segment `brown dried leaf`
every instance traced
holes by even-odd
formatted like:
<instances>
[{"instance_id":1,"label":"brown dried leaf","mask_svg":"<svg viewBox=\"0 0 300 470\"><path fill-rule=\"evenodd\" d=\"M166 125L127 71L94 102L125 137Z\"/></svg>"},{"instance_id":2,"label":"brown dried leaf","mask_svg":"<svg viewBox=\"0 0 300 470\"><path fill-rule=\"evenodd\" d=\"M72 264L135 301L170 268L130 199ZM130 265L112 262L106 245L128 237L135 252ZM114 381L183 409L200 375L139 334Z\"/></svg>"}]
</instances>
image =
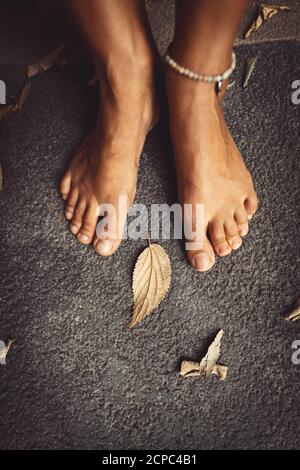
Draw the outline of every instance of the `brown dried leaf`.
<instances>
[{"instance_id":1,"label":"brown dried leaf","mask_svg":"<svg viewBox=\"0 0 300 470\"><path fill-rule=\"evenodd\" d=\"M16 104L11 104L6 106L2 108L0 108L0 123L5 116L10 113L13 112L21 111L22 108L28 96L31 86L31 82L27 81L24 86L20 94L19 100L15 99L14 97L15 103Z\"/></svg>"},{"instance_id":2,"label":"brown dried leaf","mask_svg":"<svg viewBox=\"0 0 300 470\"><path fill-rule=\"evenodd\" d=\"M41 65L37 62L34 63L28 66L27 73L27 77L30 78L34 77L36 75L40 72L42 71L42 69Z\"/></svg>"},{"instance_id":3,"label":"brown dried leaf","mask_svg":"<svg viewBox=\"0 0 300 470\"><path fill-rule=\"evenodd\" d=\"M54 64L59 58L63 51L65 47L64 44L62 44L45 56L39 59L38 61L43 70L45 71L52 67Z\"/></svg>"},{"instance_id":4,"label":"brown dried leaf","mask_svg":"<svg viewBox=\"0 0 300 470\"><path fill-rule=\"evenodd\" d=\"M226 380L228 371L228 367L224 365L218 364L216 364L213 369L212 372L212 374L219 376L218 377L221 381Z\"/></svg>"},{"instance_id":5,"label":"brown dried leaf","mask_svg":"<svg viewBox=\"0 0 300 470\"><path fill-rule=\"evenodd\" d=\"M92 86L96 84L98 81L98 74L97 74L89 80L88 85L88 86Z\"/></svg>"},{"instance_id":6,"label":"brown dried leaf","mask_svg":"<svg viewBox=\"0 0 300 470\"><path fill-rule=\"evenodd\" d=\"M0 124L2 120L8 113L9 115L9 113L14 111L15 105L7 105L7 106L0 108Z\"/></svg>"},{"instance_id":7,"label":"brown dried leaf","mask_svg":"<svg viewBox=\"0 0 300 470\"><path fill-rule=\"evenodd\" d=\"M31 88L32 83L29 81L27 81L24 86L21 92L18 104L18 109L19 113L21 111L24 104L29 94L29 92Z\"/></svg>"},{"instance_id":8,"label":"brown dried leaf","mask_svg":"<svg viewBox=\"0 0 300 470\"><path fill-rule=\"evenodd\" d=\"M46 56L42 57L32 64L28 66L27 74L28 78L30 78L36 75L41 72L49 70L52 66L62 60L60 57L65 47L63 44L56 48L48 54Z\"/></svg>"},{"instance_id":9,"label":"brown dried leaf","mask_svg":"<svg viewBox=\"0 0 300 470\"><path fill-rule=\"evenodd\" d=\"M300 319L300 297L295 303L292 309L289 313L287 317L285 317L285 320L295 321L299 319Z\"/></svg>"},{"instance_id":10,"label":"brown dried leaf","mask_svg":"<svg viewBox=\"0 0 300 470\"><path fill-rule=\"evenodd\" d=\"M133 291L134 301L133 318L128 328L131 328L140 322L158 306L165 296L169 289L171 281L171 265L169 257L165 251L160 245L149 243L149 246L140 255L136 263L133 275Z\"/></svg>"},{"instance_id":11,"label":"brown dried leaf","mask_svg":"<svg viewBox=\"0 0 300 470\"><path fill-rule=\"evenodd\" d=\"M202 359L200 363L192 361L183 361L181 365L180 375L185 377L196 376L203 376L207 377L213 374L218 376L220 380L225 380L227 376L228 367L223 365L218 364L217 361L219 359L220 353L221 340L224 333L222 328L218 333L213 341L209 347L206 355Z\"/></svg>"},{"instance_id":12,"label":"brown dried leaf","mask_svg":"<svg viewBox=\"0 0 300 470\"><path fill-rule=\"evenodd\" d=\"M3 363L5 364L6 357L11 346L12 342L12 340L9 340L7 345L1 350L0 351L0 359L1 363Z\"/></svg>"},{"instance_id":13,"label":"brown dried leaf","mask_svg":"<svg viewBox=\"0 0 300 470\"><path fill-rule=\"evenodd\" d=\"M246 71L245 78L243 84L243 88L245 88L247 87L254 70L258 58L258 54L256 57L248 58L246 62Z\"/></svg>"},{"instance_id":14,"label":"brown dried leaf","mask_svg":"<svg viewBox=\"0 0 300 470\"><path fill-rule=\"evenodd\" d=\"M247 39L250 35L254 33L268 20L277 14L282 11L289 11L290 7L286 6L282 6L265 4L261 4L259 8L258 15L256 19L245 34L243 39Z\"/></svg>"},{"instance_id":15,"label":"brown dried leaf","mask_svg":"<svg viewBox=\"0 0 300 470\"><path fill-rule=\"evenodd\" d=\"M221 329L216 336L214 340L210 346L209 347L207 353L203 359L201 360L200 365L201 371L203 371L204 375L209 376L212 372L213 369L216 364L218 359L219 359L220 353L221 340L223 336L224 333L222 329Z\"/></svg>"}]
</instances>

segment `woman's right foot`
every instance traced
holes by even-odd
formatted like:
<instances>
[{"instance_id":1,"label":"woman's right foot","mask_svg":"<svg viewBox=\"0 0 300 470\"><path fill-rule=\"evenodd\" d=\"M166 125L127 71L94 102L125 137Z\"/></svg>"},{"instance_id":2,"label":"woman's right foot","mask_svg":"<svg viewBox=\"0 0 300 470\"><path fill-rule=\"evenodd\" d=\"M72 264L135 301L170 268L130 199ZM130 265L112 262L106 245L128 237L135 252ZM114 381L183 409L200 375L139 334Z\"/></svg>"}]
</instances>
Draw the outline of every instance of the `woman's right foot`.
<instances>
[{"instance_id":1,"label":"woman's right foot","mask_svg":"<svg viewBox=\"0 0 300 470\"><path fill-rule=\"evenodd\" d=\"M127 208L131 205L135 196L137 175L139 160L145 140L147 134L158 118L158 109L155 86L153 58L143 59L140 63L136 57L131 60L125 60L122 56L119 60L112 60L108 67L98 69L100 92L100 101L96 126L84 141L76 153L60 184L60 191L62 198L66 201L65 216L70 222L70 230L78 239L81 243L86 244L93 242L94 248L99 254L104 256L112 254L116 250L120 243L122 235L122 227L118 227L119 213L119 196L127 196ZM116 231L107 238L99 239L95 233L99 214L99 207L103 204L110 204L114 206L116 211Z\"/></svg>"}]
</instances>

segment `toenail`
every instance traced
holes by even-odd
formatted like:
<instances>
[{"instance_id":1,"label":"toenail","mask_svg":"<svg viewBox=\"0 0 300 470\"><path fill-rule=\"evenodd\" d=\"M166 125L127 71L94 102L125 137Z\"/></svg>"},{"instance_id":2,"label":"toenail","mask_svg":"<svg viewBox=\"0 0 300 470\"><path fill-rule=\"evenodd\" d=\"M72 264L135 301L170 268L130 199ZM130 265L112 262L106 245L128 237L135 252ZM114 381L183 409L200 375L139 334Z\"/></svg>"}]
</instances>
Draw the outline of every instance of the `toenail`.
<instances>
[{"instance_id":1,"label":"toenail","mask_svg":"<svg viewBox=\"0 0 300 470\"><path fill-rule=\"evenodd\" d=\"M229 254L230 250L230 248L226 246L222 245L224 246L219 247L219 251L220 255L224 255Z\"/></svg>"},{"instance_id":2,"label":"toenail","mask_svg":"<svg viewBox=\"0 0 300 470\"><path fill-rule=\"evenodd\" d=\"M241 229L239 230L240 236L242 236L243 237L247 235L248 231L248 229Z\"/></svg>"},{"instance_id":3,"label":"toenail","mask_svg":"<svg viewBox=\"0 0 300 470\"><path fill-rule=\"evenodd\" d=\"M77 234L78 230L78 228L75 224L71 224L70 227L70 229L73 234Z\"/></svg>"},{"instance_id":4,"label":"toenail","mask_svg":"<svg viewBox=\"0 0 300 470\"><path fill-rule=\"evenodd\" d=\"M88 236L83 234L79 234L79 236L78 236L81 242L82 241L84 243L89 241L89 237Z\"/></svg>"},{"instance_id":5,"label":"toenail","mask_svg":"<svg viewBox=\"0 0 300 470\"><path fill-rule=\"evenodd\" d=\"M236 249L240 248L241 244L242 246L242 241L240 240L236 240L236 239L232 241L231 240L231 245L232 249L236 250Z\"/></svg>"},{"instance_id":6,"label":"toenail","mask_svg":"<svg viewBox=\"0 0 300 470\"><path fill-rule=\"evenodd\" d=\"M113 247L113 242L110 240L100 240L97 245L97 251L102 254L106 254L110 253Z\"/></svg>"},{"instance_id":7,"label":"toenail","mask_svg":"<svg viewBox=\"0 0 300 470\"><path fill-rule=\"evenodd\" d=\"M66 211L65 214L67 219L71 219L73 215L74 214L70 211Z\"/></svg>"},{"instance_id":8,"label":"toenail","mask_svg":"<svg viewBox=\"0 0 300 470\"><path fill-rule=\"evenodd\" d=\"M248 215L248 219L251 220L253 218L253 214L251 215L252 214Z\"/></svg>"},{"instance_id":9,"label":"toenail","mask_svg":"<svg viewBox=\"0 0 300 470\"><path fill-rule=\"evenodd\" d=\"M201 270L208 270L212 265L212 261L210 257L207 253L201 253L193 257L193 264L196 269Z\"/></svg>"}]
</instances>

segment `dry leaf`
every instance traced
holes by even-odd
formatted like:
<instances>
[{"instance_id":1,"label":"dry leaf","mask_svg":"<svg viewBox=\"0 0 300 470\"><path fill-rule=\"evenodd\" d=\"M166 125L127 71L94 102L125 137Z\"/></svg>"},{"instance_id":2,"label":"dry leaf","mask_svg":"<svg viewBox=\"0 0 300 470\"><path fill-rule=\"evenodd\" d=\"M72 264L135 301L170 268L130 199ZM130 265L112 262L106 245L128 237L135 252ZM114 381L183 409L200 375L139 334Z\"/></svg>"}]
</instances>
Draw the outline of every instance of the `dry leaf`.
<instances>
[{"instance_id":1,"label":"dry leaf","mask_svg":"<svg viewBox=\"0 0 300 470\"><path fill-rule=\"evenodd\" d=\"M89 80L88 85L88 86L92 86L96 84L98 81L98 74L96 74L93 78Z\"/></svg>"},{"instance_id":2,"label":"dry leaf","mask_svg":"<svg viewBox=\"0 0 300 470\"><path fill-rule=\"evenodd\" d=\"M245 88L247 87L254 70L258 58L258 54L256 57L248 58L246 62L246 71L245 78L243 84L243 88Z\"/></svg>"},{"instance_id":3,"label":"dry leaf","mask_svg":"<svg viewBox=\"0 0 300 470\"><path fill-rule=\"evenodd\" d=\"M235 84L235 81L232 82L227 85L227 89L228 89L232 88Z\"/></svg>"},{"instance_id":4,"label":"dry leaf","mask_svg":"<svg viewBox=\"0 0 300 470\"><path fill-rule=\"evenodd\" d=\"M39 59L38 61L43 70L44 71L45 71L51 68L56 62L59 58L63 51L65 47L63 44L56 48L47 55Z\"/></svg>"},{"instance_id":5,"label":"dry leaf","mask_svg":"<svg viewBox=\"0 0 300 470\"><path fill-rule=\"evenodd\" d=\"M30 89L32 84L31 83L30 81L27 81L24 86L21 92L18 104L18 109L19 113L21 111L24 104L29 94Z\"/></svg>"},{"instance_id":6,"label":"dry leaf","mask_svg":"<svg viewBox=\"0 0 300 470\"><path fill-rule=\"evenodd\" d=\"M158 306L165 296L169 289L171 280L171 266L169 257L163 248L157 244L151 244L149 241L149 246L140 255L136 263L133 275L133 291L134 301L133 318L129 326L131 328L140 322Z\"/></svg>"},{"instance_id":7,"label":"dry leaf","mask_svg":"<svg viewBox=\"0 0 300 470\"><path fill-rule=\"evenodd\" d=\"M185 377L194 376L205 376L207 377L213 374L218 376L220 380L225 380L227 376L228 367L217 363L218 358L219 360L220 352L221 340L224 333L222 328L218 333L213 341L209 347L206 355L202 359L200 363L192 361L183 361L181 365L180 375Z\"/></svg>"},{"instance_id":8,"label":"dry leaf","mask_svg":"<svg viewBox=\"0 0 300 470\"><path fill-rule=\"evenodd\" d=\"M3 173L1 163L0 165L0 192L2 192L3 188Z\"/></svg>"},{"instance_id":9,"label":"dry leaf","mask_svg":"<svg viewBox=\"0 0 300 470\"><path fill-rule=\"evenodd\" d=\"M0 362L1 364L5 364L6 358L7 355L12 343L12 340L9 340L7 345L1 350L0 351Z\"/></svg>"},{"instance_id":10,"label":"dry leaf","mask_svg":"<svg viewBox=\"0 0 300 470\"><path fill-rule=\"evenodd\" d=\"M9 115L9 113L14 111L15 105L8 105L2 108L0 108L0 124L2 120L8 113Z\"/></svg>"},{"instance_id":11,"label":"dry leaf","mask_svg":"<svg viewBox=\"0 0 300 470\"><path fill-rule=\"evenodd\" d=\"M300 319L300 297L295 303L292 309L289 313L287 317L285 317L285 321L286 320L294 321Z\"/></svg>"},{"instance_id":12,"label":"dry leaf","mask_svg":"<svg viewBox=\"0 0 300 470\"><path fill-rule=\"evenodd\" d=\"M224 365L218 364L216 364L213 369L212 372L212 374L217 375L220 380L226 380L228 371L228 367Z\"/></svg>"},{"instance_id":13,"label":"dry leaf","mask_svg":"<svg viewBox=\"0 0 300 470\"><path fill-rule=\"evenodd\" d=\"M38 74L42 69L41 65L37 62L34 63L28 66L27 73L27 77L30 78L31 78Z\"/></svg>"},{"instance_id":14,"label":"dry leaf","mask_svg":"<svg viewBox=\"0 0 300 470\"><path fill-rule=\"evenodd\" d=\"M22 108L28 96L31 86L31 82L27 81L24 86L20 94L19 100L15 100L15 104L11 104L4 107L5 108L0 108L0 123L5 116L10 113L13 112L21 111Z\"/></svg>"},{"instance_id":15,"label":"dry leaf","mask_svg":"<svg viewBox=\"0 0 300 470\"><path fill-rule=\"evenodd\" d=\"M28 78L34 77L36 75L41 72L49 70L52 66L60 61L64 64L64 60L60 57L65 47L63 44L62 44L45 56L39 59L35 62L32 64L28 66L27 74Z\"/></svg>"},{"instance_id":16,"label":"dry leaf","mask_svg":"<svg viewBox=\"0 0 300 470\"><path fill-rule=\"evenodd\" d=\"M277 14L282 11L289 11L291 7L285 6L279 6L275 5L261 4L259 8L258 15L256 19L245 34L243 39L247 39L250 35L254 33L268 20Z\"/></svg>"}]
</instances>

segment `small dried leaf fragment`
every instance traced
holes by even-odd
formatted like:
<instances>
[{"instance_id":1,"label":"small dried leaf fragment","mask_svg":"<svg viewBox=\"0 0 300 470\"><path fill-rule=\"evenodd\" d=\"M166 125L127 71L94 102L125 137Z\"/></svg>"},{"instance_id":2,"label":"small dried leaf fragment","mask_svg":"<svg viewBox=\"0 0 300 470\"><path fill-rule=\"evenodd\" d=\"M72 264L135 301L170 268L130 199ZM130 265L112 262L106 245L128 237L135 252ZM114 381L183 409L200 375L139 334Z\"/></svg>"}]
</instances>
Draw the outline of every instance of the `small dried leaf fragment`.
<instances>
[{"instance_id":1,"label":"small dried leaf fragment","mask_svg":"<svg viewBox=\"0 0 300 470\"><path fill-rule=\"evenodd\" d=\"M21 111L24 104L29 94L29 92L31 88L32 83L29 81L27 81L24 86L21 92L20 97L18 103L18 109L19 113Z\"/></svg>"},{"instance_id":2,"label":"small dried leaf fragment","mask_svg":"<svg viewBox=\"0 0 300 470\"><path fill-rule=\"evenodd\" d=\"M207 376L211 374L214 367L215 366L220 355L220 351L221 341L224 333L222 329L221 329L216 336L214 340L209 347L207 353L203 359L201 360L200 365L201 371Z\"/></svg>"},{"instance_id":3,"label":"small dried leaf fragment","mask_svg":"<svg viewBox=\"0 0 300 470\"><path fill-rule=\"evenodd\" d=\"M12 340L9 340L7 344L0 350L0 363L5 364L6 358L7 355L11 346L12 342ZM4 344L3 341L2 344Z\"/></svg>"},{"instance_id":4,"label":"small dried leaf fragment","mask_svg":"<svg viewBox=\"0 0 300 470\"><path fill-rule=\"evenodd\" d=\"M227 376L228 367L217 363L220 355L220 351L221 341L224 333L222 328L218 333L213 341L209 347L206 355L202 359L200 363L192 361L183 361L181 364L180 375L185 377L196 376L203 376L207 377L213 374L218 376L220 380L225 380Z\"/></svg>"},{"instance_id":5,"label":"small dried leaf fragment","mask_svg":"<svg viewBox=\"0 0 300 470\"><path fill-rule=\"evenodd\" d=\"M2 120L8 113L9 115L9 113L14 111L15 105L8 105L2 108L0 108L0 124Z\"/></svg>"},{"instance_id":6,"label":"small dried leaf fragment","mask_svg":"<svg viewBox=\"0 0 300 470\"><path fill-rule=\"evenodd\" d=\"M3 188L3 173L1 163L0 165L0 192L2 192Z\"/></svg>"},{"instance_id":7,"label":"small dried leaf fragment","mask_svg":"<svg viewBox=\"0 0 300 470\"><path fill-rule=\"evenodd\" d=\"M27 77L30 78L31 78L38 74L42 69L41 65L37 62L34 63L28 66L27 73Z\"/></svg>"},{"instance_id":8,"label":"small dried leaf fragment","mask_svg":"<svg viewBox=\"0 0 300 470\"><path fill-rule=\"evenodd\" d=\"M232 88L235 84L235 81L232 82L227 85L227 89L228 89Z\"/></svg>"},{"instance_id":9,"label":"small dried leaf fragment","mask_svg":"<svg viewBox=\"0 0 300 470\"><path fill-rule=\"evenodd\" d=\"M98 74L95 75L95 76L91 78L88 82L88 86L93 86L98 82L99 78L98 79Z\"/></svg>"},{"instance_id":10,"label":"small dried leaf fragment","mask_svg":"<svg viewBox=\"0 0 300 470\"><path fill-rule=\"evenodd\" d=\"M285 320L288 321L295 321L299 319L300 319L300 297L295 303L292 309L289 313L287 317L285 317Z\"/></svg>"},{"instance_id":11,"label":"small dried leaf fragment","mask_svg":"<svg viewBox=\"0 0 300 470\"><path fill-rule=\"evenodd\" d=\"M274 16L280 12L285 11L289 11L290 7L286 6L282 6L265 4L261 4L259 8L258 15L256 19L245 34L243 39L247 39L250 35L254 33L267 21Z\"/></svg>"},{"instance_id":12,"label":"small dried leaf fragment","mask_svg":"<svg viewBox=\"0 0 300 470\"><path fill-rule=\"evenodd\" d=\"M28 80L25 84L20 94L19 100L16 100L16 97L15 100L15 104L11 104L4 107L5 108L0 108L0 123L5 116L12 112L14 112L21 111L24 104L29 94L32 83Z\"/></svg>"},{"instance_id":13,"label":"small dried leaf fragment","mask_svg":"<svg viewBox=\"0 0 300 470\"><path fill-rule=\"evenodd\" d=\"M217 375L218 377L221 381L226 380L228 371L228 367L224 365L218 364L216 364L213 369L212 372L213 375Z\"/></svg>"},{"instance_id":14,"label":"small dried leaf fragment","mask_svg":"<svg viewBox=\"0 0 300 470\"><path fill-rule=\"evenodd\" d=\"M254 70L258 57L257 55L256 57L248 58L246 62L246 71L245 78L243 84L243 88L245 88L248 86L249 82Z\"/></svg>"},{"instance_id":15,"label":"small dried leaf fragment","mask_svg":"<svg viewBox=\"0 0 300 470\"><path fill-rule=\"evenodd\" d=\"M36 75L41 72L49 70L52 66L58 63L64 64L65 62L61 57L62 52L63 52L65 47L63 43L48 54L46 56L42 57L32 64L28 66L27 73L28 78L34 77Z\"/></svg>"},{"instance_id":16,"label":"small dried leaf fragment","mask_svg":"<svg viewBox=\"0 0 300 470\"><path fill-rule=\"evenodd\" d=\"M133 290L134 302L133 317L129 327L130 329L139 323L157 307L166 295L169 289L171 281L171 265L169 257L165 251L160 245L149 243L149 246L140 255L136 263L133 275Z\"/></svg>"}]
</instances>

